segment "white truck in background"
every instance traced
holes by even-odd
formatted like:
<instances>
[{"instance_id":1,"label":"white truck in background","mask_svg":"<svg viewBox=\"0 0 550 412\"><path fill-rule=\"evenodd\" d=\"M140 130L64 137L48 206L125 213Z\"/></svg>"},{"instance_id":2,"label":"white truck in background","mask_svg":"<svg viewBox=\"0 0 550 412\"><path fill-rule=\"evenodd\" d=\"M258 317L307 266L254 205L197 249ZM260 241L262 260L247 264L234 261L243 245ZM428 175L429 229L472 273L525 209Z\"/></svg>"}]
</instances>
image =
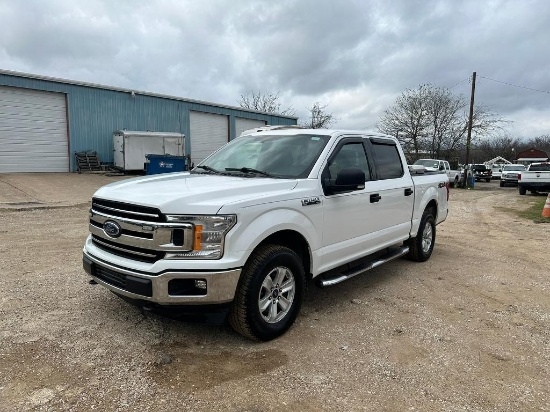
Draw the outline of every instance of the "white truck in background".
<instances>
[{"instance_id":1,"label":"white truck in background","mask_svg":"<svg viewBox=\"0 0 550 412\"><path fill-rule=\"evenodd\" d=\"M520 164L509 164L503 166L501 173L500 180L500 187L504 187L507 184L512 184L518 186L518 177L520 173L526 169L524 165Z\"/></svg>"},{"instance_id":2,"label":"white truck in background","mask_svg":"<svg viewBox=\"0 0 550 412\"><path fill-rule=\"evenodd\" d=\"M533 163L527 166L526 170L519 172L518 177L519 194L524 196L528 190L532 193L541 192L550 192L550 162L542 162L540 163Z\"/></svg>"},{"instance_id":3,"label":"white truck in background","mask_svg":"<svg viewBox=\"0 0 550 412\"><path fill-rule=\"evenodd\" d=\"M432 159L419 159L412 164L417 165L424 166L427 171L435 172L436 171L444 172L448 177L451 188L458 186L461 174L459 170L455 170L451 169L449 162L444 160Z\"/></svg>"},{"instance_id":4,"label":"white truck in background","mask_svg":"<svg viewBox=\"0 0 550 412\"><path fill-rule=\"evenodd\" d=\"M333 285L404 255L415 261L427 261L435 247L436 225L446 220L448 209L449 181L443 173L411 174L398 141L390 136L360 131L285 128L273 127L241 136L212 154L191 171L142 177L116 182L99 189L93 196L89 217L89 235L83 248L83 267L93 280L127 300L154 309L207 313L214 310L224 311L235 331L251 339L266 341L280 336L293 324L301 306L307 281L314 278L321 287Z\"/></svg>"}]
</instances>

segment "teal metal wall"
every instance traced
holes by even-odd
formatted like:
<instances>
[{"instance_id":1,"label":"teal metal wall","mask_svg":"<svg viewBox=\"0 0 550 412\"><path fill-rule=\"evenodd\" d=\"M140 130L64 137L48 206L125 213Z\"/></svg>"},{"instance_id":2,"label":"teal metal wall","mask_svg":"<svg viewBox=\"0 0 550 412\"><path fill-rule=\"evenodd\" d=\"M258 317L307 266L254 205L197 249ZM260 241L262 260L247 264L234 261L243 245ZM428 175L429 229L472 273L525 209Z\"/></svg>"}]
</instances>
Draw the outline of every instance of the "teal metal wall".
<instances>
[{"instance_id":1,"label":"teal metal wall","mask_svg":"<svg viewBox=\"0 0 550 412\"><path fill-rule=\"evenodd\" d=\"M75 172L74 153L91 150L97 152L102 162L113 162L113 132L117 130L128 130L174 132L183 133L186 137L186 152L192 155L192 136L190 140L190 111L198 111L229 116L229 139L235 139L235 118L238 117L265 121L269 125L297 125L297 118L280 116L243 110L235 107L224 106L173 97L120 89L114 89L96 85L89 85L58 79L42 78L38 76L0 72L0 85L29 89L63 93L67 95L67 103L71 170Z\"/></svg>"}]
</instances>

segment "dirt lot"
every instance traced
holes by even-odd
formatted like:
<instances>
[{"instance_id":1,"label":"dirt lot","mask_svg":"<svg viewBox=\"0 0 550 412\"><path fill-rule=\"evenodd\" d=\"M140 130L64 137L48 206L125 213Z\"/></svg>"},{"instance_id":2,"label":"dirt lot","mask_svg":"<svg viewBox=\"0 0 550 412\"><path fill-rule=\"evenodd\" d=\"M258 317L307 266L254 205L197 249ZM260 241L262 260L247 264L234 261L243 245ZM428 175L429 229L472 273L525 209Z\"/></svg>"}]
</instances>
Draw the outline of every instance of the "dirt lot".
<instances>
[{"instance_id":1,"label":"dirt lot","mask_svg":"<svg viewBox=\"0 0 550 412\"><path fill-rule=\"evenodd\" d=\"M328 289L309 288L301 314L291 331L273 342L257 344L240 337L228 327L185 323L158 316L132 307L102 287L90 285L81 265L81 249L87 233L87 203L96 187L119 178L98 175L56 174L0 175L0 257L2 284L0 299L0 410L71 411L105 410L174 411L342 411L361 410L384 411L550 411L550 224L537 224L504 212L501 208L525 209L534 196L519 196L516 188L499 188L497 182L479 183L474 191L452 189L449 217L438 229L436 248L430 261L420 264L401 259Z\"/></svg>"}]
</instances>

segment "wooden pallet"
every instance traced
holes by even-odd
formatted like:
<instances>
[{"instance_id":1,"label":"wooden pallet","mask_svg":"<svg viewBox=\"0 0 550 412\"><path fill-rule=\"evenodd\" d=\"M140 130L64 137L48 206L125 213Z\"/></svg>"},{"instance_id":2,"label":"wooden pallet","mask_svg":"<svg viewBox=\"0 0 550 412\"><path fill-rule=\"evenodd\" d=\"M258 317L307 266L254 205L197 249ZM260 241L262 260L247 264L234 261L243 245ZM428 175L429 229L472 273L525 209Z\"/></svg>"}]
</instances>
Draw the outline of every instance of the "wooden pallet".
<instances>
[{"instance_id":1,"label":"wooden pallet","mask_svg":"<svg viewBox=\"0 0 550 412\"><path fill-rule=\"evenodd\" d=\"M78 173L87 173L101 171L103 170L98 157L97 152L93 151L88 152L76 152L75 156L77 168Z\"/></svg>"}]
</instances>

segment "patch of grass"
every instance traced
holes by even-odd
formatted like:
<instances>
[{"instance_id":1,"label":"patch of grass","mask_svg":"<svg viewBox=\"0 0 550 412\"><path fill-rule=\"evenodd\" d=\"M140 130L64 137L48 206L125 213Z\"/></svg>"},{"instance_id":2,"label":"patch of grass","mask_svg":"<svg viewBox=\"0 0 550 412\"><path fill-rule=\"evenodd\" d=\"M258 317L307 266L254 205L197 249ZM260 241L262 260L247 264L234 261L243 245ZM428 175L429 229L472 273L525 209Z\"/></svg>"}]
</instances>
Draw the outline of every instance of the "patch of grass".
<instances>
[{"instance_id":1,"label":"patch of grass","mask_svg":"<svg viewBox=\"0 0 550 412\"><path fill-rule=\"evenodd\" d=\"M532 220L536 223L550 223L550 218L546 218L541 216L542 211L544 207L547 197L535 198L530 207L525 210L521 211L515 211L516 214L521 217Z\"/></svg>"},{"instance_id":2,"label":"patch of grass","mask_svg":"<svg viewBox=\"0 0 550 412\"><path fill-rule=\"evenodd\" d=\"M508 213L514 214L519 217L534 221L536 223L550 223L550 218L545 218L541 216L542 211L546 201L547 197L535 198L529 198L530 207L529 205L525 210L520 210L508 207L496 207L494 208Z\"/></svg>"}]
</instances>

